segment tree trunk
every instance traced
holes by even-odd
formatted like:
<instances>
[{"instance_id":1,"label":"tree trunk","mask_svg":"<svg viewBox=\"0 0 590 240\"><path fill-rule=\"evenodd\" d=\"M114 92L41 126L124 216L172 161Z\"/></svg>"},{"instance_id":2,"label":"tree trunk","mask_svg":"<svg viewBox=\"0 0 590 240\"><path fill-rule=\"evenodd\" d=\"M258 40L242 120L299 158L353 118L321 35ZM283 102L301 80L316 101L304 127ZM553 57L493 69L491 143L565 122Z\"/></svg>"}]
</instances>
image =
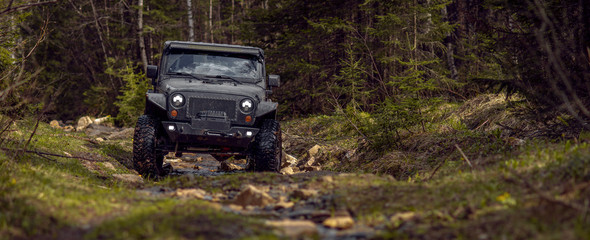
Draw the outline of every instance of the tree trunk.
<instances>
[{"instance_id":1,"label":"tree trunk","mask_svg":"<svg viewBox=\"0 0 590 240\"><path fill-rule=\"evenodd\" d=\"M234 20L235 4L235 0L232 0L231 15L231 28L230 26L231 38L230 43L233 44L234 44Z\"/></svg>"},{"instance_id":2,"label":"tree trunk","mask_svg":"<svg viewBox=\"0 0 590 240\"><path fill-rule=\"evenodd\" d=\"M216 19L215 18L216 23L216 27L220 30L219 36L221 37L217 40L218 42L219 43L226 43L227 41L223 39L226 39L225 32L226 31L222 30L221 9L221 1L218 1Z\"/></svg>"},{"instance_id":3,"label":"tree trunk","mask_svg":"<svg viewBox=\"0 0 590 240\"><path fill-rule=\"evenodd\" d=\"M143 33L143 0L138 0L138 36L141 58L143 66L144 73L148 72L147 71L147 64L148 66L146 51L145 43Z\"/></svg>"},{"instance_id":4,"label":"tree trunk","mask_svg":"<svg viewBox=\"0 0 590 240\"><path fill-rule=\"evenodd\" d=\"M93 0L90 1L93 14L94 20L95 25L99 39L103 52L105 60L106 61L108 57L108 56L105 45L103 40L102 33L98 20L97 14Z\"/></svg>"},{"instance_id":5,"label":"tree trunk","mask_svg":"<svg viewBox=\"0 0 590 240\"><path fill-rule=\"evenodd\" d=\"M209 9L209 28L210 42L212 43L214 42L213 33L213 27L212 23L213 13L213 0L210 0Z\"/></svg>"},{"instance_id":6,"label":"tree trunk","mask_svg":"<svg viewBox=\"0 0 590 240\"><path fill-rule=\"evenodd\" d=\"M195 42L194 35L194 23L192 11L192 0L187 0L187 10L188 16L189 34L189 41L193 42L194 40Z\"/></svg>"},{"instance_id":7,"label":"tree trunk","mask_svg":"<svg viewBox=\"0 0 590 240\"><path fill-rule=\"evenodd\" d=\"M412 54L414 56L412 56L414 63L414 70L417 71L417 12L418 11L414 10L413 19L413 23L414 27L413 31L414 37L413 41ZM414 0L414 7L417 8L417 0Z\"/></svg>"},{"instance_id":8,"label":"tree trunk","mask_svg":"<svg viewBox=\"0 0 590 240\"><path fill-rule=\"evenodd\" d=\"M446 35L444 41L446 44L447 49L446 54L447 63L450 71L450 78L456 80L457 80L457 73L458 75L457 69L455 63L454 55L454 51L452 41L451 32L449 31ZM441 11L443 16L443 21L449 21L447 7L443 7Z\"/></svg>"}]
</instances>

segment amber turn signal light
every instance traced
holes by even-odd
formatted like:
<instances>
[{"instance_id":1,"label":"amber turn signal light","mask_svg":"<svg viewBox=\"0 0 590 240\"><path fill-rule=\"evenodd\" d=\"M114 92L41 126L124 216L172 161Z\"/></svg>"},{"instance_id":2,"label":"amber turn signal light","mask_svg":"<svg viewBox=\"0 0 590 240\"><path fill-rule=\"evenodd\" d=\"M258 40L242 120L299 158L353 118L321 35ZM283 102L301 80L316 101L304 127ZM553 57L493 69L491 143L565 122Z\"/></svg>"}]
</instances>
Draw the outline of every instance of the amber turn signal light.
<instances>
[{"instance_id":1,"label":"amber turn signal light","mask_svg":"<svg viewBox=\"0 0 590 240\"><path fill-rule=\"evenodd\" d=\"M252 121L252 117L250 116L246 116L245 119L246 122L251 122Z\"/></svg>"},{"instance_id":2,"label":"amber turn signal light","mask_svg":"<svg viewBox=\"0 0 590 240\"><path fill-rule=\"evenodd\" d=\"M179 113L175 110L172 110L170 113L172 117L176 117L178 114Z\"/></svg>"}]
</instances>

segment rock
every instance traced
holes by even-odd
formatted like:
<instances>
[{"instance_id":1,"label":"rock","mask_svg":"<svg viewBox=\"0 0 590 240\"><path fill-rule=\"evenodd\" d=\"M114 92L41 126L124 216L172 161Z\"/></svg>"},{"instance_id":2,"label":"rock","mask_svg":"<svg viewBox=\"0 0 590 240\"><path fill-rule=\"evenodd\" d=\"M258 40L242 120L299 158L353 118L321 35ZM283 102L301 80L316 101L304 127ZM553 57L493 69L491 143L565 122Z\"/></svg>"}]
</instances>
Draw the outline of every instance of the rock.
<instances>
[{"instance_id":1,"label":"rock","mask_svg":"<svg viewBox=\"0 0 590 240\"><path fill-rule=\"evenodd\" d=\"M301 218L307 219L316 222L322 222L326 219L332 216L332 212L331 211L323 210L318 210L313 206L303 206L300 208L297 207L301 205L297 205L293 211L289 213L288 214L287 216L292 219Z\"/></svg>"},{"instance_id":2,"label":"rock","mask_svg":"<svg viewBox=\"0 0 590 240\"><path fill-rule=\"evenodd\" d=\"M293 202L284 202L282 201L276 204L275 205L273 209L276 210L282 209L291 208L295 205Z\"/></svg>"},{"instance_id":3,"label":"rock","mask_svg":"<svg viewBox=\"0 0 590 240\"><path fill-rule=\"evenodd\" d=\"M318 145L314 145L313 147L309 149L305 155L302 160L297 163L297 166L301 168L316 165L316 159L319 157L322 147Z\"/></svg>"},{"instance_id":4,"label":"rock","mask_svg":"<svg viewBox=\"0 0 590 240\"><path fill-rule=\"evenodd\" d=\"M206 194L207 194L204 190L200 189L178 189L171 195L173 196L181 198L191 198L204 199Z\"/></svg>"},{"instance_id":5,"label":"rock","mask_svg":"<svg viewBox=\"0 0 590 240\"><path fill-rule=\"evenodd\" d=\"M226 195L222 193L216 193L212 195L212 201L217 202L221 201L222 200L227 199L227 195Z\"/></svg>"},{"instance_id":6,"label":"rock","mask_svg":"<svg viewBox=\"0 0 590 240\"><path fill-rule=\"evenodd\" d=\"M108 162L104 162L103 165L105 168L110 169L108 170L116 171L116 169L112 163Z\"/></svg>"},{"instance_id":7,"label":"rock","mask_svg":"<svg viewBox=\"0 0 590 240\"><path fill-rule=\"evenodd\" d=\"M61 124L60 125L59 121L55 120L53 120L49 123L50 125L50 127L58 129L62 129Z\"/></svg>"},{"instance_id":8,"label":"rock","mask_svg":"<svg viewBox=\"0 0 590 240\"><path fill-rule=\"evenodd\" d=\"M233 160L233 163L238 164L247 164L247 159L243 158L241 159Z\"/></svg>"},{"instance_id":9,"label":"rock","mask_svg":"<svg viewBox=\"0 0 590 240\"><path fill-rule=\"evenodd\" d=\"M296 165L298 161L296 158L291 155L287 154L284 150L282 153L282 159L281 168L283 168Z\"/></svg>"},{"instance_id":10,"label":"rock","mask_svg":"<svg viewBox=\"0 0 590 240\"><path fill-rule=\"evenodd\" d=\"M305 200L309 199L318 195L318 190L310 189L297 189L290 195L294 198L302 199Z\"/></svg>"},{"instance_id":11,"label":"rock","mask_svg":"<svg viewBox=\"0 0 590 240\"><path fill-rule=\"evenodd\" d=\"M75 130L75 128L73 126L69 125L66 126L62 129L67 132L70 132Z\"/></svg>"},{"instance_id":12,"label":"rock","mask_svg":"<svg viewBox=\"0 0 590 240\"><path fill-rule=\"evenodd\" d=\"M221 162L219 167L218 170L220 171L227 172L238 171L243 170L243 168L239 166L232 163L226 162L228 161L224 161L222 162Z\"/></svg>"},{"instance_id":13,"label":"rock","mask_svg":"<svg viewBox=\"0 0 590 240\"><path fill-rule=\"evenodd\" d=\"M313 157L307 156L309 157L306 157L303 163L304 164L300 164L300 167L309 167L313 165L316 161L316 159L317 158Z\"/></svg>"},{"instance_id":14,"label":"rock","mask_svg":"<svg viewBox=\"0 0 590 240\"><path fill-rule=\"evenodd\" d=\"M403 213L398 213L394 215L390 218L390 220L393 224L398 226L399 225L404 222L406 222L414 219L417 218L417 214L414 212L401 212Z\"/></svg>"},{"instance_id":15,"label":"rock","mask_svg":"<svg viewBox=\"0 0 590 240\"><path fill-rule=\"evenodd\" d=\"M113 174L112 176L116 179L121 181L124 182L134 184L143 184L144 182L143 178L141 178L141 176L133 174Z\"/></svg>"},{"instance_id":16,"label":"rock","mask_svg":"<svg viewBox=\"0 0 590 240\"><path fill-rule=\"evenodd\" d=\"M280 170L280 173L284 175L291 175L295 173L292 167L291 166L287 166L289 167L286 167Z\"/></svg>"},{"instance_id":17,"label":"rock","mask_svg":"<svg viewBox=\"0 0 590 240\"><path fill-rule=\"evenodd\" d=\"M81 118L77 121L76 131L81 131L83 130L91 124L93 123L93 121L89 116L85 116Z\"/></svg>"},{"instance_id":18,"label":"rock","mask_svg":"<svg viewBox=\"0 0 590 240\"><path fill-rule=\"evenodd\" d=\"M525 144L526 142L525 140L513 137L508 137L503 139L505 142L506 143L513 147L521 146Z\"/></svg>"},{"instance_id":19,"label":"rock","mask_svg":"<svg viewBox=\"0 0 590 240\"><path fill-rule=\"evenodd\" d=\"M106 137L117 131L117 129L112 127L109 127L92 123L87 126L84 131L88 137Z\"/></svg>"},{"instance_id":20,"label":"rock","mask_svg":"<svg viewBox=\"0 0 590 240\"><path fill-rule=\"evenodd\" d=\"M321 149L321 146L317 145L314 146L310 149L308 151L309 156L312 157L317 157L317 156Z\"/></svg>"},{"instance_id":21,"label":"rock","mask_svg":"<svg viewBox=\"0 0 590 240\"><path fill-rule=\"evenodd\" d=\"M286 219L288 220L269 221L266 222L267 225L277 228L286 236L294 239L298 239L304 236L313 236L319 234L316 226L313 222L306 220L292 220Z\"/></svg>"},{"instance_id":22,"label":"rock","mask_svg":"<svg viewBox=\"0 0 590 240\"><path fill-rule=\"evenodd\" d=\"M120 131L116 132L115 132L111 134L106 138L110 140L131 139L132 138L134 133L134 129L132 128L126 128Z\"/></svg>"},{"instance_id":23,"label":"rock","mask_svg":"<svg viewBox=\"0 0 590 240\"><path fill-rule=\"evenodd\" d=\"M303 166L302 169L304 171L321 171L321 167L319 166Z\"/></svg>"},{"instance_id":24,"label":"rock","mask_svg":"<svg viewBox=\"0 0 590 240\"><path fill-rule=\"evenodd\" d=\"M350 216L335 216L327 219L323 221L323 225L330 228L341 229L347 229L353 227L355 222L354 221Z\"/></svg>"},{"instance_id":25,"label":"rock","mask_svg":"<svg viewBox=\"0 0 590 240\"><path fill-rule=\"evenodd\" d=\"M249 206L264 206L273 203L274 199L267 194L268 193L262 191L251 185L247 185L236 197L234 201L234 204L240 205L244 207Z\"/></svg>"},{"instance_id":26,"label":"rock","mask_svg":"<svg viewBox=\"0 0 590 240\"><path fill-rule=\"evenodd\" d=\"M243 209L243 207L239 205L231 204L225 206L230 210L235 211L242 211Z\"/></svg>"}]
</instances>

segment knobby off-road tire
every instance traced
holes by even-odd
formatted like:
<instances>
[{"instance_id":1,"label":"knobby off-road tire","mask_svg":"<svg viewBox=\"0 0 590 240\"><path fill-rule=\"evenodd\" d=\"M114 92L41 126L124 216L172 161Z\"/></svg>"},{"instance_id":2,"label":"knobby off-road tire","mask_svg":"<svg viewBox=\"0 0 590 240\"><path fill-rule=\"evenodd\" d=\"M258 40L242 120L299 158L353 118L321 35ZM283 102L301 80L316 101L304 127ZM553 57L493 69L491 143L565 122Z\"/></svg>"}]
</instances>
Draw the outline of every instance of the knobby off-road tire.
<instances>
[{"instance_id":1,"label":"knobby off-road tire","mask_svg":"<svg viewBox=\"0 0 590 240\"><path fill-rule=\"evenodd\" d=\"M256 136L251 151L249 159L254 166L252 167L254 171L270 171L277 172L280 170L282 154L282 142L280 125L278 121L272 119L268 119L263 122L260 132Z\"/></svg>"},{"instance_id":2,"label":"knobby off-road tire","mask_svg":"<svg viewBox=\"0 0 590 240\"><path fill-rule=\"evenodd\" d=\"M164 155L155 150L158 133L158 122L153 116L147 115L143 115L139 117L135 128L133 142L133 164L136 171L144 177L155 177L163 175L164 171L162 167Z\"/></svg>"}]
</instances>

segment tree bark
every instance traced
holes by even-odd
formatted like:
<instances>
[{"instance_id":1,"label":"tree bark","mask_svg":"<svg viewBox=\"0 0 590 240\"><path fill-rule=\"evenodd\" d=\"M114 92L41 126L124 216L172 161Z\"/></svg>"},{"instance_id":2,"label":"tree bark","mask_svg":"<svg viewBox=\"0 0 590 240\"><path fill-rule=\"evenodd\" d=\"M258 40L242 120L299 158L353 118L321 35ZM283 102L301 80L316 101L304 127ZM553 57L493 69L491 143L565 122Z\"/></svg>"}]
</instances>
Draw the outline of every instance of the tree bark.
<instances>
[{"instance_id":1,"label":"tree bark","mask_svg":"<svg viewBox=\"0 0 590 240\"><path fill-rule=\"evenodd\" d=\"M187 10L188 16L189 34L189 41L193 42L194 40L195 42L194 35L194 23L192 11L192 0L187 0Z\"/></svg>"},{"instance_id":2,"label":"tree bark","mask_svg":"<svg viewBox=\"0 0 590 240\"><path fill-rule=\"evenodd\" d=\"M213 14L213 0L210 0L209 7L209 28L210 42L212 43L214 42L213 31L213 26L212 22Z\"/></svg>"},{"instance_id":3,"label":"tree bark","mask_svg":"<svg viewBox=\"0 0 590 240\"><path fill-rule=\"evenodd\" d=\"M138 0L138 36L140 52L144 73L148 72L147 71L147 64L148 66L147 57L145 43L143 33L143 0Z\"/></svg>"},{"instance_id":4,"label":"tree bark","mask_svg":"<svg viewBox=\"0 0 590 240\"><path fill-rule=\"evenodd\" d=\"M446 54L447 63L450 71L450 78L456 80L457 80L457 76L458 74L457 69L455 64L454 53L453 45L452 41L451 32L449 31L446 35L444 42L446 42L446 45L447 49ZM443 21L449 21L447 7L443 7L441 11L443 16Z\"/></svg>"},{"instance_id":5,"label":"tree bark","mask_svg":"<svg viewBox=\"0 0 590 240\"><path fill-rule=\"evenodd\" d=\"M230 29L231 35L231 44L234 44L234 20L235 4L235 0L232 0L231 15L231 25Z\"/></svg>"},{"instance_id":6,"label":"tree bark","mask_svg":"<svg viewBox=\"0 0 590 240\"><path fill-rule=\"evenodd\" d=\"M90 1L94 19L95 25L101 46L104 55L105 61L107 60L108 56L105 45L103 40L101 28L99 24L97 14L93 0Z\"/></svg>"}]
</instances>

